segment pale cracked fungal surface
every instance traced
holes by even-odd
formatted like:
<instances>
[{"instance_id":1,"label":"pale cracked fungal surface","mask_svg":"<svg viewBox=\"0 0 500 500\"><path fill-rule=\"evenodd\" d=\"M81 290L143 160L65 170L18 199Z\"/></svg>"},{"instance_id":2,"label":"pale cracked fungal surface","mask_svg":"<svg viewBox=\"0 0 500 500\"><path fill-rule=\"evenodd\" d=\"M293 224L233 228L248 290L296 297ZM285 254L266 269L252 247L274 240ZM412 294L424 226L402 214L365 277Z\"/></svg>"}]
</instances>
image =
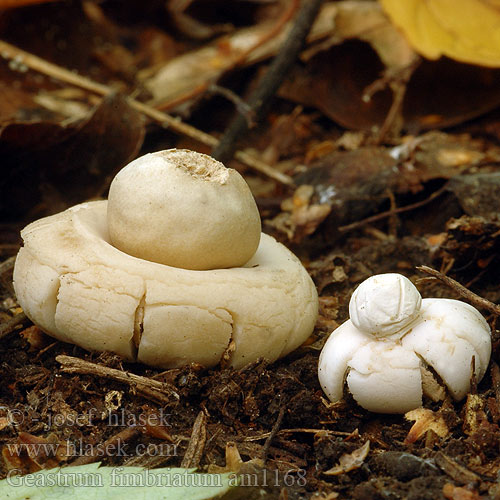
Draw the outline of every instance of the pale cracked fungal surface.
<instances>
[{"instance_id":1,"label":"pale cracked fungal surface","mask_svg":"<svg viewBox=\"0 0 500 500\"><path fill-rule=\"evenodd\" d=\"M226 351L231 366L238 368L260 357L273 361L297 348L312 333L317 315L317 293L312 281L298 259L288 249L263 233L257 251L243 267L200 271L183 269L147 261L128 255L111 245L107 227L107 201L97 201L82 204L55 215L33 222L22 231L24 246L18 254L14 271L14 287L20 304L30 319L55 338L78 345L89 350L108 350L118 353L126 359L166 368L197 362L208 367L218 364Z\"/></svg>"},{"instance_id":2,"label":"pale cracked fungal surface","mask_svg":"<svg viewBox=\"0 0 500 500\"><path fill-rule=\"evenodd\" d=\"M489 326L481 314L471 305L453 299L421 299L419 292L407 278L398 274L389 273L371 277L360 285L351 298L350 307L351 319L345 322L330 335L320 355L318 373L321 386L331 401L342 400L345 384L356 401L364 408L378 413L404 413L421 406L423 393L435 401L443 398L445 387L455 400L461 400L470 390L471 368L474 358L475 378L479 382L485 374L491 354L491 339Z\"/></svg>"},{"instance_id":3,"label":"pale cracked fungal surface","mask_svg":"<svg viewBox=\"0 0 500 500\"><path fill-rule=\"evenodd\" d=\"M111 182L108 200L108 220L110 240L114 246L128 254L151 261L187 269L218 269L242 266L252 257L258 247L261 234L260 216L254 199L246 182L239 173L208 156L194 151L173 149L148 154L138 158L122 169Z\"/></svg>"}]
</instances>

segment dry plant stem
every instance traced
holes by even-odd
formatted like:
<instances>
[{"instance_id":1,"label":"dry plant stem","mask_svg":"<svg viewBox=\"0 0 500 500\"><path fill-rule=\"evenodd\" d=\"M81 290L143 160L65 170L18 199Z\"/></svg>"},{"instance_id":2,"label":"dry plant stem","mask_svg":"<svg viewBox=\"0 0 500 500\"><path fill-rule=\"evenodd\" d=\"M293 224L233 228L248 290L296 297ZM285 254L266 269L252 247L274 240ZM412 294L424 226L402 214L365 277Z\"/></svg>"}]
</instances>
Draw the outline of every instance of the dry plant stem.
<instances>
[{"instance_id":1,"label":"dry plant stem","mask_svg":"<svg viewBox=\"0 0 500 500\"><path fill-rule=\"evenodd\" d=\"M393 209L374 215L360 221L355 222L347 225L338 227L338 230L342 232L347 232L388 217L392 217L396 214L401 213L419 208L429 203L442 194L447 190L447 186L446 184L426 198L427 199L406 206Z\"/></svg>"},{"instance_id":2,"label":"dry plant stem","mask_svg":"<svg viewBox=\"0 0 500 500\"><path fill-rule=\"evenodd\" d=\"M487 310L496 316L500 315L500 306L499 306L469 290L458 282L438 271L425 265L417 266L417 269L439 280L462 296L473 305L478 308Z\"/></svg>"},{"instance_id":3,"label":"dry plant stem","mask_svg":"<svg viewBox=\"0 0 500 500\"><path fill-rule=\"evenodd\" d=\"M140 392L164 403L172 403L172 397L178 400L180 398L176 391L167 384L150 378L144 377L131 373L107 367L86 361L79 358L64 355L60 355L55 358L62 366L62 371L66 373L74 373L90 375L116 380L137 388Z\"/></svg>"},{"instance_id":4,"label":"dry plant stem","mask_svg":"<svg viewBox=\"0 0 500 500\"><path fill-rule=\"evenodd\" d=\"M278 432L284 416L285 411L285 407L283 405L280 409L277 419L263 446L262 450L262 454L261 458L265 465L267 457L272 441Z\"/></svg>"},{"instance_id":5,"label":"dry plant stem","mask_svg":"<svg viewBox=\"0 0 500 500\"><path fill-rule=\"evenodd\" d=\"M1 339L9 334L14 331L17 326L21 324L28 319L24 313L21 313L16 315L10 319L6 322L0 325L0 339Z\"/></svg>"},{"instance_id":6,"label":"dry plant stem","mask_svg":"<svg viewBox=\"0 0 500 500\"><path fill-rule=\"evenodd\" d=\"M266 73L248 100L248 105L255 115L257 121L263 116L270 101L285 78L303 46L307 35L318 13L323 0L305 0L302 5L292 28L288 36L278 54L273 60ZM248 128L246 117L239 113L229 126L218 144L214 149L212 155L223 163L231 158L236 148L236 143L239 138Z\"/></svg>"},{"instance_id":7,"label":"dry plant stem","mask_svg":"<svg viewBox=\"0 0 500 500\"><path fill-rule=\"evenodd\" d=\"M404 97L406 93L406 82L397 82L392 85L393 100L391 106L376 138L375 143L377 145L383 142L390 131L396 128L400 128L397 123L398 121L402 122L402 108ZM394 131L399 133L399 129Z\"/></svg>"},{"instance_id":8,"label":"dry plant stem","mask_svg":"<svg viewBox=\"0 0 500 500\"><path fill-rule=\"evenodd\" d=\"M397 237L398 222L398 218L395 212L397 208L395 196L392 190L387 189L387 193L390 203L390 210L392 214L389 218L388 224L388 228L389 236L395 238Z\"/></svg>"},{"instance_id":9,"label":"dry plant stem","mask_svg":"<svg viewBox=\"0 0 500 500\"><path fill-rule=\"evenodd\" d=\"M353 434L351 432L347 432L330 430L318 429L297 428L293 429L284 429L278 430L276 434L284 434L301 433L310 434L325 433L326 435L345 436L349 436ZM258 441L263 439L267 439L271 434L271 432L267 432L254 436L245 437L242 441L247 442Z\"/></svg>"},{"instance_id":10,"label":"dry plant stem","mask_svg":"<svg viewBox=\"0 0 500 500\"><path fill-rule=\"evenodd\" d=\"M414 61L407 66L398 70L395 74L389 70L386 73L382 78L372 83L365 91L365 95L370 98L377 92L383 90L388 84L391 89L393 95L393 99L390 108L382 125L378 133L373 142L376 145L381 144L390 132L394 136L398 136L403 124L402 108L407 89L408 82L421 61L420 57L415 57Z\"/></svg>"},{"instance_id":11,"label":"dry plant stem","mask_svg":"<svg viewBox=\"0 0 500 500\"><path fill-rule=\"evenodd\" d=\"M141 432L138 427L127 427L110 438L103 443L102 447L92 447L92 453L80 456L74 460L68 465L72 466L76 466L90 464L102 459L102 453L111 456L117 456L116 452L122 448L126 442L131 440L138 436Z\"/></svg>"},{"instance_id":12,"label":"dry plant stem","mask_svg":"<svg viewBox=\"0 0 500 500\"><path fill-rule=\"evenodd\" d=\"M190 440L187 447L185 454L181 463L181 468L197 468L201 460L206 441L206 418L204 412L200 411L198 414L194 424Z\"/></svg>"},{"instance_id":13,"label":"dry plant stem","mask_svg":"<svg viewBox=\"0 0 500 500\"><path fill-rule=\"evenodd\" d=\"M61 81L103 96L109 95L115 91L107 85L100 84L88 78L79 75L27 52L0 39L0 56L5 59L11 60L15 59L31 69ZM151 107L128 96L127 101L131 107L159 123L163 126L213 148L219 144L218 139L183 122L179 119ZM263 174L272 178L278 182L292 186L293 182L291 177L275 170L263 162L239 150L236 155L237 159Z\"/></svg>"},{"instance_id":14,"label":"dry plant stem","mask_svg":"<svg viewBox=\"0 0 500 500\"><path fill-rule=\"evenodd\" d=\"M459 464L453 459L445 454L441 451L438 451L434 457L435 464L447 475L460 484L472 484L480 482L480 476L463 466Z\"/></svg>"},{"instance_id":15,"label":"dry plant stem","mask_svg":"<svg viewBox=\"0 0 500 500\"><path fill-rule=\"evenodd\" d=\"M241 150L237 150L234 155L235 159L261 173L279 182L284 185L292 187L295 186L293 179L289 176L280 172L258 159L254 156L246 152Z\"/></svg>"}]
</instances>

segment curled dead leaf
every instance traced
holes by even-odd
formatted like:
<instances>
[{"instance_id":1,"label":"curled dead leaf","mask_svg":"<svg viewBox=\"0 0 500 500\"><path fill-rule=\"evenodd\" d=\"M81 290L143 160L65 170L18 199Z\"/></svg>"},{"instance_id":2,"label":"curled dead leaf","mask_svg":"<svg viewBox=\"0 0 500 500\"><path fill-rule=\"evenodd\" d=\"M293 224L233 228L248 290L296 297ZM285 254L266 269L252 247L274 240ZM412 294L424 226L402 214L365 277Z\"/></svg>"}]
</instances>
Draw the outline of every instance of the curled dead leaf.
<instances>
[{"instance_id":1,"label":"curled dead leaf","mask_svg":"<svg viewBox=\"0 0 500 500\"><path fill-rule=\"evenodd\" d=\"M313 186L304 184L297 188L292 198L285 199L282 203L281 209L284 211L270 221L269 224L287 235L288 239L299 243L303 238L314 233L319 225L324 221L331 211L331 206L327 203L315 203L312 201L315 190Z\"/></svg>"},{"instance_id":2,"label":"curled dead leaf","mask_svg":"<svg viewBox=\"0 0 500 500\"><path fill-rule=\"evenodd\" d=\"M208 467L208 473L225 473L229 472L234 473L239 473L243 468L254 467L257 469L264 467L264 462L258 458L251 459L250 461L244 462L242 459L237 446L235 442L230 441L226 443L225 456L226 466L221 467L211 463Z\"/></svg>"},{"instance_id":3,"label":"curled dead leaf","mask_svg":"<svg viewBox=\"0 0 500 500\"><path fill-rule=\"evenodd\" d=\"M368 439L364 444L364 445L358 448L351 453L342 455L339 460L339 464L326 471L322 474L329 475L338 475L346 473L351 471L357 469L363 465L364 461L368 455L370 447L370 442Z\"/></svg>"},{"instance_id":4,"label":"curled dead leaf","mask_svg":"<svg viewBox=\"0 0 500 500\"><path fill-rule=\"evenodd\" d=\"M405 413L405 418L410 421L415 421L415 424L411 428L405 440L405 444L410 444L414 443L429 431L431 430L441 438L445 438L449 433L448 427L442 416L428 409L423 408L419 408Z\"/></svg>"}]
</instances>

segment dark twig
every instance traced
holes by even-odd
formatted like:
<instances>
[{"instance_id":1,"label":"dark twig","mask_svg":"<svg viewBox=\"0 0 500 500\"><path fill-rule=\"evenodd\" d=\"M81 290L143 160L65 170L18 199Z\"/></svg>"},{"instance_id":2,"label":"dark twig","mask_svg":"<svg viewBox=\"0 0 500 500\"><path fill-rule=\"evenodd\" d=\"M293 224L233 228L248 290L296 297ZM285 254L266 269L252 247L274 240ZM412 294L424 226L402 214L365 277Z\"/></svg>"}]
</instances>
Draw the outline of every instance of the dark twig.
<instances>
[{"instance_id":1,"label":"dark twig","mask_svg":"<svg viewBox=\"0 0 500 500\"><path fill-rule=\"evenodd\" d=\"M19 313L4 323L0 325L0 339L1 339L9 334L14 331L16 327L28 319L24 313Z\"/></svg>"},{"instance_id":2,"label":"dark twig","mask_svg":"<svg viewBox=\"0 0 500 500\"><path fill-rule=\"evenodd\" d=\"M277 419L263 446L262 450L262 454L261 458L264 463L267 461L267 457L272 441L278 432L282 422L284 416L285 410L285 406L281 406Z\"/></svg>"},{"instance_id":3,"label":"dark twig","mask_svg":"<svg viewBox=\"0 0 500 500\"><path fill-rule=\"evenodd\" d=\"M394 215L400 213L413 210L421 207L429 203L439 196L445 192L447 188L447 184L446 184L434 192L426 199L406 206L393 209L377 214L356 222L343 226L338 227L338 230L342 232L347 232L356 229L360 227Z\"/></svg>"},{"instance_id":4,"label":"dark twig","mask_svg":"<svg viewBox=\"0 0 500 500\"><path fill-rule=\"evenodd\" d=\"M500 306L499 306L469 290L459 283L451 278L436 270L427 266L421 265L423 266L417 266L417 269L439 280L459 294L476 307L481 309L485 309L495 315L500 315Z\"/></svg>"},{"instance_id":5,"label":"dark twig","mask_svg":"<svg viewBox=\"0 0 500 500\"><path fill-rule=\"evenodd\" d=\"M255 115L257 121L262 118L266 111L268 105L290 70L304 44L307 35L319 10L323 0L304 0L302 6L297 15L293 26L278 54L273 60L259 84L249 97L248 102L249 107ZM212 156L220 161L225 162L233 156L238 138L248 129L247 117L239 113L229 126L219 142L212 151Z\"/></svg>"}]
</instances>

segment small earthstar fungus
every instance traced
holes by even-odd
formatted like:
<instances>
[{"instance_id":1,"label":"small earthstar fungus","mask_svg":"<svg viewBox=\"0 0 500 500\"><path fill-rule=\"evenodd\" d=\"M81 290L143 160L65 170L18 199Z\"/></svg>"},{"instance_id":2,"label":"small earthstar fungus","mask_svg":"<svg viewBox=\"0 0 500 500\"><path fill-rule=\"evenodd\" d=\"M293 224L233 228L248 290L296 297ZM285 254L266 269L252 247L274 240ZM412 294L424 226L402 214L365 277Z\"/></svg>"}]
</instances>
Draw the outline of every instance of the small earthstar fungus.
<instances>
[{"instance_id":1,"label":"small earthstar fungus","mask_svg":"<svg viewBox=\"0 0 500 500\"><path fill-rule=\"evenodd\" d=\"M474 307L461 301L449 299L422 299L416 287L405 276L389 273L372 276L359 285L352 295L349 306L350 319L337 328L329 337L320 355L318 374L321 386L331 401L337 401L342 398L345 384L358 404L368 410L380 413L404 413L421 406L423 394L435 399L439 392L435 390L441 383L456 401L461 400L469 391L473 366L475 379L479 382L484 375L491 355L491 339L489 326L483 317Z\"/></svg>"}]
</instances>

